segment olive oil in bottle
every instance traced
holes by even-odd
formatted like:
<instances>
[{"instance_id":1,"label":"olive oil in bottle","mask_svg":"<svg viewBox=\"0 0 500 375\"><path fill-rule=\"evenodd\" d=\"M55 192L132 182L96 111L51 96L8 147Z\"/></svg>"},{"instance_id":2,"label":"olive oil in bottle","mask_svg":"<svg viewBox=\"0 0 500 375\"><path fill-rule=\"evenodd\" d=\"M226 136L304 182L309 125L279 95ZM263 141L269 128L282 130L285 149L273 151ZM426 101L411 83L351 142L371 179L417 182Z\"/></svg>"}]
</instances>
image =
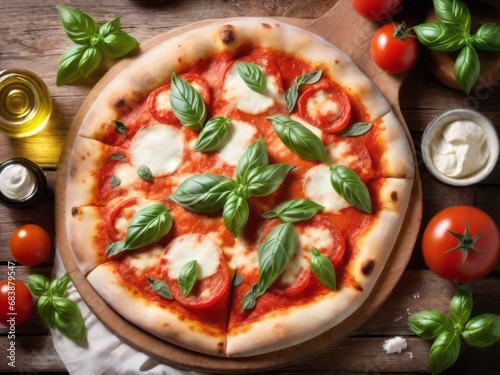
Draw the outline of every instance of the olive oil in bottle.
<instances>
[{"instance_id":1,"label":"olive oil in bottle","mask_svg":"<svg viewBox=\"0 0 500 375\"><path fill-rule=\"evenodd\" d=\"M52 99L47 87L41 78L31 71L19 69L0 70L0 129L6 134L11 137L18 138L30 136L40 131L47 123L52 110Z\"/></svg>"}]
</instances>

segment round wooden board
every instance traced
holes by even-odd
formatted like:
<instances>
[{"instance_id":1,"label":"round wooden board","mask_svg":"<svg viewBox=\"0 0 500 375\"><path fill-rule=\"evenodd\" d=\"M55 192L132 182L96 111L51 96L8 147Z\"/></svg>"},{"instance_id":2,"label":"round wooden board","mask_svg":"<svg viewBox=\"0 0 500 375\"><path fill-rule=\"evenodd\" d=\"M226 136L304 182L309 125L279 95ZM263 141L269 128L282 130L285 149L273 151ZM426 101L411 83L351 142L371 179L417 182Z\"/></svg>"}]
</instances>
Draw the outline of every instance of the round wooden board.
<instances>
[{"instance_id":1,"label":"round wooden board","mask_svg":"<svg viewBox=\"0 0 500 375\"><path fill-rule=\"evenodd\" d=\"M264 371L289 365L327 350L352 332L371 317L388 297L404 271L412 253L420 227L422 211L422 193L420 180L417 169L410 202L401 231L394 249L372 293L359 309L337 326L310 341L279 351L257 356L241 358L230 358L210 356L184 349L161 340L136 327L116 313L95 291L77 267L69 246L65 222L65 194L69 155L82 120L100 92L116 75L130 63L133 56L118 62L98 83L89 94L76 116L68 133L65 145L60 157L56 187L56 231L59 250L64 264L81 296L90 308L109 329L130 345L168 364L190 369L221 373L238 373ZM341 49L356 62L381 90L388 99L410 138L406 125L400 111L398 96L403 77L389 75L380 71L374 66L366 52L376 25L361 18L352 9L349 0L340 0L328 13L316 20L280 19L280 20L316 33ZM165 40L190 30L210 24L213 20L206 20L161 34L142 45L138 53L143 53Z\"/></svg>"}]
</instances>

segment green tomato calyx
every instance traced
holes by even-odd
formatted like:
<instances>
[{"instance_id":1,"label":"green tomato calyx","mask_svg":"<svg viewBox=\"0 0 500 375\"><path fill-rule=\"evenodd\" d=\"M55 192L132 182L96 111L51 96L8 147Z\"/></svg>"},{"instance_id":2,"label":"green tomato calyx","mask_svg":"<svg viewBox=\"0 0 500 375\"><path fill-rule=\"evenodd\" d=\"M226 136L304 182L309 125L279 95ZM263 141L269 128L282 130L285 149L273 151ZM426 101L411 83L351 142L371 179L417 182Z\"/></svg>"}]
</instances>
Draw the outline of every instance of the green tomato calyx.
<instances>
[{"instance_id":1,"label":"green tomato calyx","mask_svg":"<svg viewBox=\"0 0 500 375\"><path fill-rule=\"evenodd\" d=\"M465 263L467 257L470 251L473 251L485 255L485 253L480 250L475 246L475 242L480 238L485 235L486 232L483 232L475 236L471 237L469 227L468 221L465 219L465 229L463 234L456 233L449 230L447 231L456 238L460 242L456 246L442 253L448 253L458 249L462 250L463 254L462 259L462 263Z\"/></svg>"}]
</instances>

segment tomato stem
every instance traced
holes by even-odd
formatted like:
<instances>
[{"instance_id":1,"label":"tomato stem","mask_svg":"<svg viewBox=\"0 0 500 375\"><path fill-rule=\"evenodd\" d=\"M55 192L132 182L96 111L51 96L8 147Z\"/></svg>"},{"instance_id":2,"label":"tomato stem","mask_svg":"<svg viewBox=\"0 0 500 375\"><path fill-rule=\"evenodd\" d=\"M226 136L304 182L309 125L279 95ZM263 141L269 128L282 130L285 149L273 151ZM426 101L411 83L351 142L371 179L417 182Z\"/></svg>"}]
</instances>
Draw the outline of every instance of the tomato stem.
<instances>
[{"instance_id":1,"label":"tomato stem","mask_svg":"<svg viewBox=\"0 0 500 375\"><path fill-rule=\"evenodd\" d=\"M406 25L405 21L402 21L401 24L397 25L391 20L392 24L393 24L394 28L393 36L397 39L402 40L404 40L409 36L408 33L410 30L410 29L406 27Z\"/></svg>"},{"instance_id":2,"label":"tomato stem","mask_svg":"<svg viewBox=\"0 0 500 375\"><path fill-rule=\"evenodd\" d=\"M458 249L462 250L463 254L462 259L462 263L465 263L467 257L470 251L473 251L485 255L484 253L475 246L475 242L480 238L486 234L486 232L483 232L471 238L468 221L465 218L465 229L463 234L459 234L448 230L447 231L456 238L460 242L456 246L450 249L443 252L444 253L448 253Z\"/></svg>"}]
</instances>

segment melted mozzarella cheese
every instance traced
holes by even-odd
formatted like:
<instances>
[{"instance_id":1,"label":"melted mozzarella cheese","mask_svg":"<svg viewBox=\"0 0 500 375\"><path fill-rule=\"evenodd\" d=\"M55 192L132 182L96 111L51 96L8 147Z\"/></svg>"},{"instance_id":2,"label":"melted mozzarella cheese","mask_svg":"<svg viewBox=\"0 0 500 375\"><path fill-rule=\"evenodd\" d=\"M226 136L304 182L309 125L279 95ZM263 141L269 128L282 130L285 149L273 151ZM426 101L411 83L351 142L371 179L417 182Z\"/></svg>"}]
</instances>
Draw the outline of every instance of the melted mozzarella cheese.
<instances>
[{"instance_id":1,"label":"melted mozzarella cheese","mask_svg":"<svg viewBox=\"0 0 500 375\"><path fill-rule=\"evenodd\" d=\"M321 139L323 135L323 131L319 128L315 126L310 124L301 118L295 115L289 117L298 122L303 125L309 130L313 132L317 137Z\"/></svg>"},{"instance_id":2,"label":"melted mozzarella cheese","mask_svg":"<svg viewBox=\"0 0 500 375\"><path fill-rule=\"evenodd\" d=\"M237 162L251 144L256 140L257 130L251 125L242 121L232 120L229 134L225 139L219 149L218 153L220 158L225 162L231 165L237 165Z\"/></svg>"},{"instance_id":3,"label":"melted mozzarella cheese","mask_svg":"<svg viewBox=\"0 0 500 375\"><path fill-rule=\"evenodd\" d=\"M154 99L155 99L154 106L155 104L155 109L159 112L163 112L171 110L170 97L170 89L166 89L159 92Z\"/></svg>"},{"instance_id":4,"label":"melted mozzarella cheese","mask_svg":"<svg viewBox=\"0 0 500 375\"><path fill-rule=\"evenodd\" d=\"M138 211L157 202L150 201L145 199L137 200L135 204L129 207L125 208L121 214L117 216L113 224L115 230L119 233L126 233L131 219ZM129 215L126 215L128 211Z\"/></svg>"},{"instance_id":5,"label":"melted mozzarella cheese","mask_svg":"<svg viewBox=\"0 0 500 375\"><path fill-rule=\"evenodd\" d=\"M133 185L140 180L140 178L137 173L136 168L128 163L118 163L115 172L115 176L120 179L120 183L119 187L125 189L129 188Z\"/></svg>"},{"instance_id":6,"label":"melted mozzarella cheese","mask_svg":"<svg viewBox=\"0 0 500 375\"><path fill-rule=\"evenodd\" d=\"M236 270L237 269L243 272L250 272L258 267L257 250L252 248L245 239L240 236L235 239L234 245L230 247L223 247L224 253L230 257L230 261L228 262L228 266L232 269Z\"/></svg>"},{"instance_id":7,"label":"melted mozzarella cheese","mask_svg":"<svg viewBox=\"0 0 500 375\"><path fill-rule=\"evenodd\" d=\"M226 73L223 87L225 99L231 103L240 110L249 114L259 114L264 112L275 103L275 100L282 101L282 96L279 91L279 86L274 75L266 75L266 90L264 94L257 93L249 88L238 73L236 64L233 64Z\"/></svg>"},{"instance_id":8,"label":"melted mozzarella cheese","mask_svg":"<svg viewBox=\"0 0 500 375\"><path fill-rule=\"evenodd\" d=\"M345 208L350 207L349 203L346 201L339 195L335 192L330 182L330 172L328 166L320 164L307 171L303 182L304 186L304 191L307 198L319 204L324 206L326 211L337 212Z\"/></svg>"},{"instance_id":9,"label":"melted mozzarella cheese","mask_svg":"<svg viewBox=\"0 0 500 375\"><path fill-rule=\"evenodd\" d=\"M184 265L191 261L196 260L199 272L199 280L215 274L219 266L220 260L219 255L221 250L215 241L208 237L196 234L190 234L178 237L173 240L168 247L165 257L168 264L168 269L169 277L173 279L178 279L181 270Z\"/></svg>"},{"instance_id":10,"label":"melted mozzarella cheese","mask_svg":"<svg viewBox=\"0 0 500 375\"><path fill-rule=\"evenodd\" d=\"M176 171L179 167L182 161L184 150L184 138L182 133L177 127L159 124L151 124L151 125L141 128L132 139L130 151L131 161L136 168L142 165L148 166L154 176L168 175Z\"/></svg>"},{"instance_id":11,"label":"melted mozzarella cheese","mask_svg":"<svg viewBox=\"0 0 500 375\"><path fill-rule=\"evenodd\" d=\"M160 260L161 257L164 251L163 247L158 245L154 247L150 250L143 252L134 252L131 256L127 258L127 262L132 268L136 270L136 274L142 274L146 271L156 266Z\"/></svg>"},{"instance_id":12,"label":"melted mozzarella cheese","mask_svg":"<svg viewBox=\"0 0 500 375\"><path fill-rule=\"evenodd\" d=\"M331 118L335 118L337 113L339 109L337 103L331 100L327 94L322 90L315 92L307 101L306 109L309 116L313 119L320 118L326 116Z\"/></svg>"}]
</instances>

